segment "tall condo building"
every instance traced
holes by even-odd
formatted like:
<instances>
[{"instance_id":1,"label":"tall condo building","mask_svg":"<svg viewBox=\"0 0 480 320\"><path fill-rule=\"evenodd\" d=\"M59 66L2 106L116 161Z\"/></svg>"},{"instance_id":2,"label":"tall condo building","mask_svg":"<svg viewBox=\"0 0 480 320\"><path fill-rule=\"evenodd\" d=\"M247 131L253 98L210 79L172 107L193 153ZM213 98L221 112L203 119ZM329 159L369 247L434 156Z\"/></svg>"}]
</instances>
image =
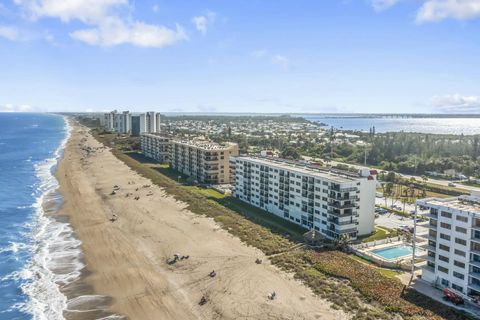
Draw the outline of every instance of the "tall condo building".
<instances>
[{"instance_id":1,"label":"tall condo building","mask_svg":"<svg viewBox=\"0 0 480 320\"><path fill-rule=\"evenodd\" d=\"M155 131L156 133L160 133L161 131L161 117L160 113L156 113L155 116Z\"/></svg>"},{"instance_id":2,"label":"tall condo building","mask_svg":"<svg viewBox=\"0 0 480 320\"><path fill-rule=\"evenodd\" d=\"M128 110L121 113L119 113L115 110L104 114L101 122L107 131L115 132L125 134L139 135L144 132L151 133L160 133L160 114L152 111L137 115L132 115Z\"/></svg>"},{"instance_id":3,"label":"tall condo building","mask_svg":"<svg viewBox=\"0 0 480 320\"><path fill-rule=\"evenodd\" d=\"M107 113L104 114L104 119L103 123L104 123L105 130L110 131L115 131L115 127L117 112L115 109L114 111Z\"/></svg>"},{"instance_id":4,"label":"tall condo building","mask_svg":"<svg viewBox=\"0 0 480 320\"><path fill-rule=\"evenodd\" d=\"M115 131L119 133L126 134L131 133L132 119L131 115L129 111L125 111L120 114L117 114L115 118L116 118Z\"/></svg>"},{"instance_id":5,"label":"tall condo building","mask_svg":"<svg viewBox=\"0 0 480 320\"><path fill-rule=\"evenodd\" d=\"M445 199L431 198L417 200L417 206L425 207L428 211L427 217L429 218L427 242L424 246L427 250L426 263L422 271L422 279L436 286L451 288L464 295L471 296L480 296L480 193L474 193L467 195Z\"/></svg>"},{"instance_id":6,"label":"tall condo building","mask_svg":"<svg viewBox=\"0 0 480 320\"><path fill-rule=\"evenodd\" d=\"M151 133L155 133L157 129L156 120L157 120L156 113L152 111L148 112L147 112L140 115L140 133L145 133L143 132Z\"/></svg>"},{"instance_id":7,"label":"tall condo building","mask_svg":"<svg viewBox=\"0 0 480 320\"><path fill-rule=\"evenodd\" d=\"M219 184L230 183L230 156L238 156L239 150L238 145L234 143L226 143L220 144L208 141L200 140L191 140L179 141L173 140L171 146L170 167L190 177L200 183L213 184Z\"/></svg>"},{"instance_id":8,"label":"tall condo building","mask_svg":"<svg viewBox=\"0 0 480 320\"><path fill-rule=\"evenodd\" d=\"M158 134L150 133L141 133L141 148L144 155L157 161L161 163L166 163L169 161L171 152L171 139L168 137L162 136Z\"/></svg>"},{"instance_id":9,"label":"tall condo building","mask_svg":"<svg viewBox=\"0 0 480 320\"><path fill-rule=\"evenodd\" d=\"M131 126L131 134L134 136L139 136L140 134L140 120L141 116L139 115L132 115Z\"/></svg>"},{"instance_id":10,"label":"tall condo building","mask_svg":"<svg viewBox=\"0 0 480 320\"><path fill-rule=\"evenodd\" d=\"M345 235L349 239L353 240L360 236L370 234L374 231L376 176L376 172L367 170L355 174L348 172L328 170L296 162L270 158L243 156L234 158L235 186L235 196L239 199L306 228L317 230L327 239L339 239Z\"/></svg>"}]
</instances>

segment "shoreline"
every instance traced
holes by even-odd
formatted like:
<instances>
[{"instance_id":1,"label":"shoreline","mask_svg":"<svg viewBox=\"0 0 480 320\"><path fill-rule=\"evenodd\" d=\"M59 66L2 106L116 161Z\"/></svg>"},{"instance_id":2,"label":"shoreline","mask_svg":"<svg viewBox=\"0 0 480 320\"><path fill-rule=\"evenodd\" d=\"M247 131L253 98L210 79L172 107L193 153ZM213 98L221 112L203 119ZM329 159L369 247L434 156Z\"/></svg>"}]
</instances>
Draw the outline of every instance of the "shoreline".
<instances>
[{"instance_id":1,"label":"shoreline","mask_svg":"<svg viewBox=\"0 0 480 320\"><path fill-rule=\"evenodd\" d=\"M75 233L82 242L82 251L85 258L87 272L81 277L84 288L91 288L90 294L108 297L104 302L110 302L110 314L123 315L130 319L200 319L211 318L234 319L240 317L264 319L288 319L301 317L307 319L346 319L350 317L340 311L330 308L330 303L317 297L306 287L271 265L260 250L247 246L223 230L211 219L197 215L185 209L186 204L177 201L163 190L131 170L88 133L86 128L75 125L55 174L60 184L59 190L65 199L59 215L67 217ZM171 266L165 261L176 252L191 256L187 259ZM278 297L275 301L269 301L266 296L273 290L277 291ZM75 314L71 319L95 319L91 316ZM116 195L111 195L113 185L119 185L119 190ZM260 266L254 263L258 256L266 262ZM208 301L203 307L198 303L204 295ZM207 274L215 269L218 275L212 279ZM114 222L109 221L114 213L119 219Z\"/></svg>"}]
</instances>

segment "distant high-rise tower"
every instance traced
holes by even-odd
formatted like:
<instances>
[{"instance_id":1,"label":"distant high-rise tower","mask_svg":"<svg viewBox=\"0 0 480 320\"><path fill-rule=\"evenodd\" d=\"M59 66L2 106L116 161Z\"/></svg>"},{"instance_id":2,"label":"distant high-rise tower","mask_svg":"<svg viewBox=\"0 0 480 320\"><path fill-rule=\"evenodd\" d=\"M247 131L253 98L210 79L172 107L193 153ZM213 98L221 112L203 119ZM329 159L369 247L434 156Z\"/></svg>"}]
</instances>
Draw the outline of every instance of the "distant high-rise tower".
<instances>
[{"instance_id":1,"label":"distant high-rise tower","mask_svg":"<svg viewBox=\"0 0 480 320\"><path fill-rule=\"evenodd\" d=\"M140 117L140 133L155 133L156 131L156 116L155 112L151 111L149 112L143 113Z\"/></svg>"},{"instance_id":2,"label":"distant high-rise tower","mask_svg":"<svg viewBox=\"0 0 480 320\"><path fill-rule=\"evenodd\" d=\"M160 133L161 131L161 126L160 128L161 122L161 117L160 113L156 113L155 118L155 131L156 133Z\"/></svg>"}]
</instances>

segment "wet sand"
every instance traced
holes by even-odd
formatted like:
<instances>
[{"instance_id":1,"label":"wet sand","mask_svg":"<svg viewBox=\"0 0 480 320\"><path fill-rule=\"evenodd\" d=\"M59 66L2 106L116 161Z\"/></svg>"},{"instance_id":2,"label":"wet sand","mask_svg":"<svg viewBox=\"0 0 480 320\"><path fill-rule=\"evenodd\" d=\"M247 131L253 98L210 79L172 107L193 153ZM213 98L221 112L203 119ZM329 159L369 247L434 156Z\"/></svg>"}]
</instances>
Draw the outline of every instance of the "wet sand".
<instances>
[{"instance_id":1,"label":"wet sand","mask_svg":"<svg viewBox=\"0 0 480 320\"><path fill-rule=\"evenodd\" d=\"M177 201L147 179L132 171L92 137L84 127L73 124L71 136L56 172L64 202L60 214L68 219L82 243L82 249L86 265L81 282L77 282L66 292L71 299L80 292L92 294L87 301L70 301L72 309L82 310L100 306L129 319L341 319L349 319L343 312L330 308L330 303L313 295L310 290L287 274L272 266L262 252L246 245L222 229L211 219L197 215L185 209L186 205ZM89 312L68 312L64 315L69 319L95 319L107 314L103 309ZM166 262L176 253L190 257L172 264ZM270 301L266 296L273 291L277 293L276 299ZM198 304L203 296L208 300L204 305ZM263 264L255 264L255 258L263 259ZM120 189L111 195L114 184ZM208 275L214 269L217 275L213 278ZM111 221L116 214L116 221Z\"/></svg>"}]
</instances>

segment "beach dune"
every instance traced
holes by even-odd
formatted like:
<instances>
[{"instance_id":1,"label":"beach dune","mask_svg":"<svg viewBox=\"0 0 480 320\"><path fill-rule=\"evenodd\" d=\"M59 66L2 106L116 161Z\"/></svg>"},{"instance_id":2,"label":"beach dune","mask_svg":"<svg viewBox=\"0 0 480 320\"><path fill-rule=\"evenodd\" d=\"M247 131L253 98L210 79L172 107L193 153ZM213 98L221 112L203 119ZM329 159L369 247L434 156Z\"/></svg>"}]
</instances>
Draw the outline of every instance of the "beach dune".
<instances>
[{"instance_id":1,"label":"beach dune","mask_svg":"<svg viewBox=\"0 0 480 320\"><path fill-rule=\"evenodd\" d=\"M185 204L177 201L147 179L140 176L119 160L91 136L86 128L72 122L72 133L56 173L65 202L59 214L67 216L82 244L87 272L82 280L96 294L112 298L108 309L113 313L131 319L336 319L348 319L343 312L330 308L330 303L317 297L306 287L270 264L262 252L245 244L221 228L211 219L197 215L187 210ZM166 262L176 254L189 257L170 264ZM73 319L90 318L85 314L68 315ZM267 297L272 291L276 291L276 299L271 300ZM257 257L263 260L262 264L255 264ZM203 296L206 300L202 306L200 302ZM209 275L215 269L215 278Z\"/></svg>"}]
</instances>

